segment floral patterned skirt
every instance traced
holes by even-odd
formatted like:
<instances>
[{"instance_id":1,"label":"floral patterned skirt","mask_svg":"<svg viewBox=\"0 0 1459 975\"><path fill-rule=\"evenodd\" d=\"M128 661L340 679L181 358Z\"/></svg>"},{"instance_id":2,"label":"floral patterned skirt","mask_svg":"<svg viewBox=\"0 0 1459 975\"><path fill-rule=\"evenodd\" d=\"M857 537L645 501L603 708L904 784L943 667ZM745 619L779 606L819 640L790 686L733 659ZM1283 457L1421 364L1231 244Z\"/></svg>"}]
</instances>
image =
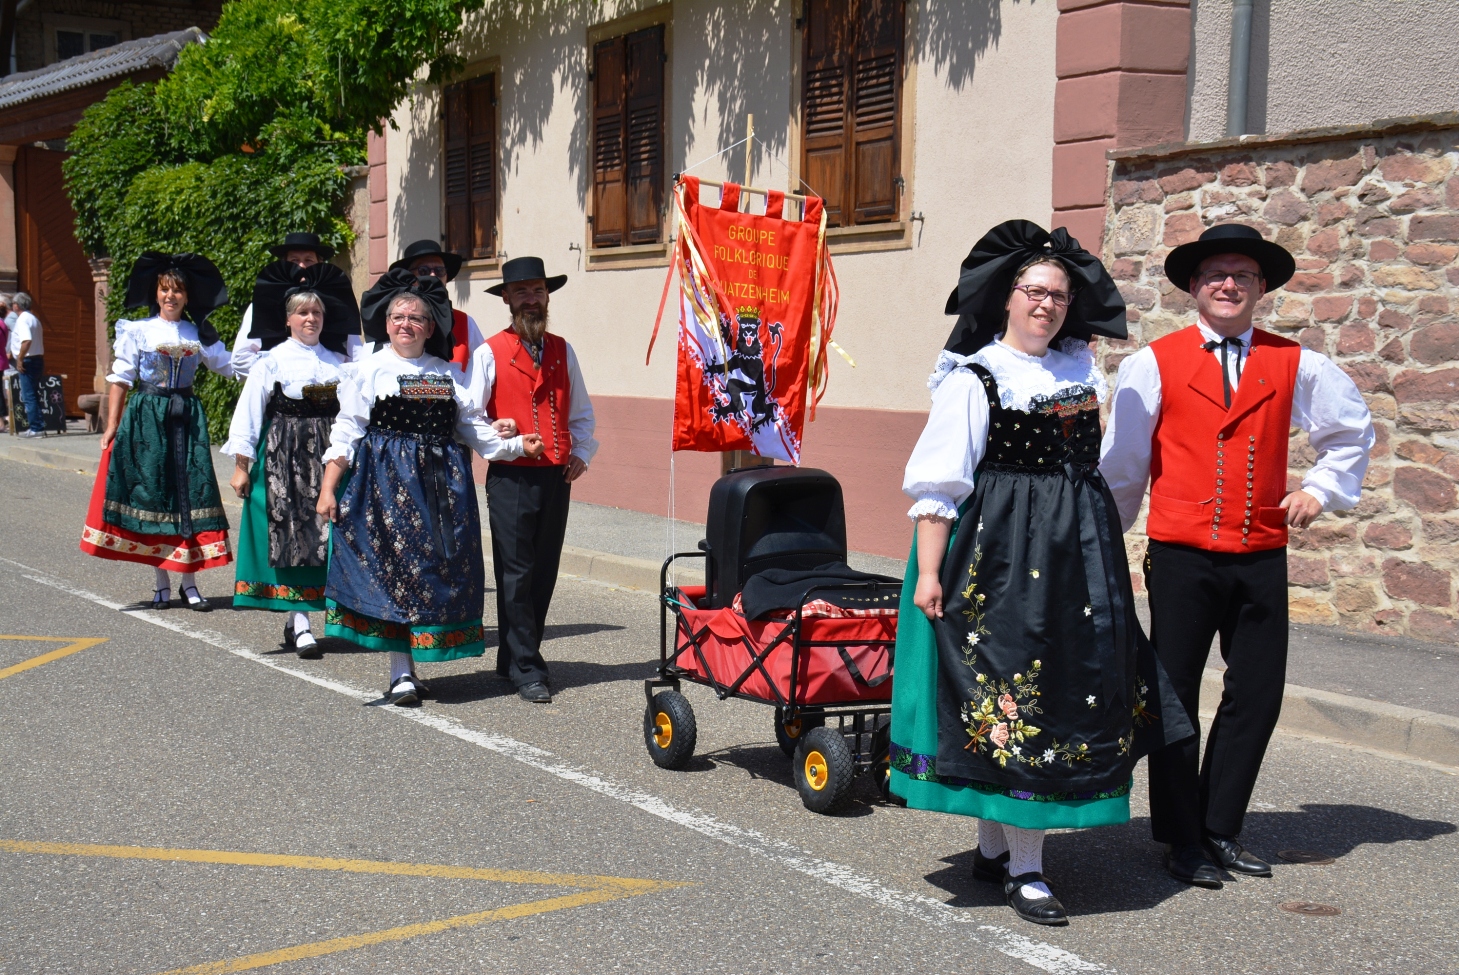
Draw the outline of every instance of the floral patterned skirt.
<instances>
[{"instance_id":1,"label":"floral patterned skirt","mask_svg":"<svg viewBox=\"0 0 1459 975\"><path fill-rule=\"evenodd\" d=\"M326 590L326 635L344 638L370 650L410 652L416 661L442 661L483 654L484 569L479 511L467 448L449 438L371 428L359 445L348 483L341 489L338 520L333 529Z\"/></svg>"},{"instance_id":2,"label":"floral patterned skirt","mask_svg":"<svg viewBox=\"0 0 1459 975\"><path fill-rule=\"evenodd\" d=\"M239 531L234 607L303 612L324 610L327 564L322 560L316 565L305 564L288 567L276 567L270 558L270 509L277 506L278 499L272 496L279 484L266 474L266 464L255 464L252 488L243 508ZM314 499L295 499L294 508L302 510L305 502L312 510ZM271 424L260 439L265 444ZM322 543L327 550L327 534Z\"/></svg>"}]
</instances>

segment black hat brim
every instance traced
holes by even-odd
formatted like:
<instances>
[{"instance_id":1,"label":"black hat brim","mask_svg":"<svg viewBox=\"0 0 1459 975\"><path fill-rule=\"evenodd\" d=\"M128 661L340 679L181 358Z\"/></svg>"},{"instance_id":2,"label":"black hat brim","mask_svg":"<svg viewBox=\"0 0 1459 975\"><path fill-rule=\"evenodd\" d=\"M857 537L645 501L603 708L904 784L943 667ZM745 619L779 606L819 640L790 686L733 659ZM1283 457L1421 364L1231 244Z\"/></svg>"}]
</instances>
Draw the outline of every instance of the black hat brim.
<instances>
[{"instance_id":1,"label":"black hat brim","mask_svg":"<svg viewBox=\"0 0 1459 975\"><path fill-rule=\"evenodd\" d=\"M269 248L269 252L278 260L284 260L288 252L306 250L315 252L321 261L330 261L337 251L325 244L295 244L291 245L281 244Z\"/></svg>"},{"instance_id":2,"label":"black hat brim","mask_svg":"<svg viewBox=\"0 0 1459 975\"><path fill-rule=\"evenodd\" d=\"M554 292L564 286L568 279L566 274L545 277L548 293ZM511 283L517 283L513 281L503 281L486 289L487 293L500 296L504 294L506 287ZM529 278L515 280L535 280Z\"/></svg>"},{"instance_id":3,"label":"black hat brim","mask_svg":"<svg viewBox=\"0 0 1459 975\"><path fill-rule=\"evenodd\" d=\"M460 255L439 250L417 253L404 257L390 265L390 270L404 270L409 271L411 264L422 257L435 256L442 258L447 271L447 281L453 280L459 273L464 260Z\"/></svg>"},{"instance_id":4,"label":"black hat brim","mask_svg":"<svg viewBox=\"0 0 1459 975\"><path fill-rule=\"evenodd\" d=\"M1211 257L1226 254L1238 254L1255 260L1261 269L1267 292L1281 287L1291 279L1295 272L1295 260L1287 250L1274 242L1252 237L1229 237L1198 240L1178 246L1167 255L1164 264L1165 277L1176 287L1189 294L1191 278L1200 264Z\"/></svg>"}]
</instances>

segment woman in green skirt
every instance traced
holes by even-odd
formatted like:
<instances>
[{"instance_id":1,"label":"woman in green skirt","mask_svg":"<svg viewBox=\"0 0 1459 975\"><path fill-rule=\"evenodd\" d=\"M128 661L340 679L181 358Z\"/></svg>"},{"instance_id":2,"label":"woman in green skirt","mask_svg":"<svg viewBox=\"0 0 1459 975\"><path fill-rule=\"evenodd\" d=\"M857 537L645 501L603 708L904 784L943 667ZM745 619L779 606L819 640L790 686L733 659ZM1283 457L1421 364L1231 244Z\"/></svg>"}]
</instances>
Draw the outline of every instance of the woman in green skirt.
<instances>
[{"instance_id":1,"label":"woman in green skirt","mask_svg":"<svg viewBox=\"0 0 1459 975\"><path fill-rule=\"evenodd\" d=\"M340 407L336 390L349 361L345 353L347 338L359 330L358 311L348 277L334 265L322 264L307 268L268 266L260 276L254 292L254 333L262 338L264 353L253 365L238 402L223 453L235 456L236 468L230 485L244 502L233 605L288 613L282 640L302 658L315 659L321 655L309 619L309 611L323 611L328 564L328 522L315 511L323 480L323 455L328 446L330 428Z\"/></svg>"},{"instance_id":2,"label":"woman in green skirt","mask_svg":"<svg viewBox=\"0 0 1459 975\"><path fill-rule=\"evenodd\" d=\"M1088 345L1093 335L1125 337L1125 306L1103 266L1060 228L1051 235L1028 221L1011 221L989 231L964 262L960 283L947 304L960 318L931 376L932 409L903 479L917 527L899 619L893 704L890 787L912 807L976 817L981 821L973 876L1002 885L1005 899L1020 917L1038 924L1066 924L1068 916L1041 871L1045 829L1078 829L1127 822L1132 767L1143 751L1191 735L1189 723L1169 692L1134 613L1130 579L1116 508L1098 472L1101 405L1108 388Z\"/></svg>"}]
</instances>

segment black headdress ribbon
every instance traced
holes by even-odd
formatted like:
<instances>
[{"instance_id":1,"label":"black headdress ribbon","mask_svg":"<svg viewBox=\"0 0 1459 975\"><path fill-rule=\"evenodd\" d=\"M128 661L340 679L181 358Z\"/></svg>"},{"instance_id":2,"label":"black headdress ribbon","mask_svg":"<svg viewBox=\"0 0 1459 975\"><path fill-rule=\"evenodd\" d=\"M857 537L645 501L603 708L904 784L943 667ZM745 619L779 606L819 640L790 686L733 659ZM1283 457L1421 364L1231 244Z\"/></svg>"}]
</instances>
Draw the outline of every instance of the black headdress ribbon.
<instances>
[{"instance_id":1,"label":"black headdress ribbon","mask_svg":"<svg viewBox=\"0 0 1459 975\"><path fill-rule=\"evenodd\" d=\"M336 353L345 354L347 337L360 334L360 314L349 275L336 265L322 262L306 268L281 259L266 265L258 274L253 293L253 315L249 336L260 340L264 350L270 349L289 337L285 310L288 297L306 291L318 294L324 306L324 319L320 342Z\"/></svg>"},{"instance_id":2,"label":"black headdress ribbon","mask_svg":"<svg viewBox=\"0 0 1459 975\"><path fill-rule=\"evenodd\" d=\"M157 297L157 282L162 273L171 272L180 276L185 283L187 298L183 313L196 325L201 345L210 346L219 340L218 333L208 320L211 314L228 303L228 292L218 268L206 256L188 252L172 254L149 250L138 257L128 278L125 302L127 308L147 306L154 317L161 312Z\"/></svg>"},{"instance_id":3,"label":"black headdress ribbon","mask_svg":"<svg viewBox=\"0 0 1459 975\"><path fill-rule=\"evenodd\" d=\"M420 298L424 302L435 325L435 331L426 341L424 352L450 361L453 344L452 329L452 307L445 285L433 277L417 278L410 270L394 269L387 272L368 290L361 296L360 311L364 335L367 341L389 343L385 317L394 298L407 294Z\"/></svg>"},{"instance_id":4,"label":"black headdress ribbon","mask_svg":"<svg viewBox=\"0 0 1459 975\"><path fill-rule=\"evenodd\" d=\"M1117 287L1098 258L1087 251L1062 226L1051 233L1027 220L1010 220L993 228L979 240L962 263L958 284L948 297L945 312L959 316L944 348L959 355L970 355L991 342L1004 327L1005 307L1017 270L1030 260L1042 256L1056 258L1067 271L1074 294L1061 329L1053 343L1070 336L1087 342L1096 335L1122 339L1127 337L1126 307Z\"/></svg>"}]
</instances>

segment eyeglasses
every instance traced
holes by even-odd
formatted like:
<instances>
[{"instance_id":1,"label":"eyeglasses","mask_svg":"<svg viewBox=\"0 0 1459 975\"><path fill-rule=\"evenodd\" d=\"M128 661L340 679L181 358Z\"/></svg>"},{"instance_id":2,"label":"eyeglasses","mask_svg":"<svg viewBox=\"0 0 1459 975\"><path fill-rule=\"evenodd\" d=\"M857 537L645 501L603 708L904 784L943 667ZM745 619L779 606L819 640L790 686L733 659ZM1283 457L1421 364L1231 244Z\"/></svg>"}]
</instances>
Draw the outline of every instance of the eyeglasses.
<instances>
[{"instance_id":1,"label":"eyeglasses","mask_svg":"<svg viewBox=\"0 0 1459 975\"><path fill-rule=\"evenodd\" d=\"M1217 270L1211 270L1199 273L1196 278L1199 287L1206 287L1223 285L1229 277L1239 290L1248 290L1255 286L1262 278L1259 273L1248 271L1239 271L1233 272Z\"/></svg>"},{"instance_id":2,"label":"eyeglasses","mask_svg":"<svg viewBox=\"0 0 1459 975\"><path fill-rule=\"evenodd\" d=\"M422 265L415 268L414 272L417 277L426 276L432 276L444 279L447 275L447 268L443 265Z\"/></svg>"},{"instance_id":3,"label":"eyeglasses","mask_svg":"<svg viewBox=\"0 0 1459 975\"><path fill-rule=\"evenodd\" d=\"M1022 291L1032 303L1039 304L1045 300L1051 298L1056 306L1061 307L1068 306L1073 297L1073 292L1054 291L1035 285L1016 285L1014 290Z\"/></svg>"},{"instance_id":4,"label":"eyeglasses","mask_svg":"<svg viewBox=\"0 0 1459 975\"><path fill-rule=\"evenodd\" d=\"M417 327L424 328L428 323L429 319L421 316L398 314L392 314L387 317L387 324L398 326L408 323Z\"/></svg>"}]
</instances>

